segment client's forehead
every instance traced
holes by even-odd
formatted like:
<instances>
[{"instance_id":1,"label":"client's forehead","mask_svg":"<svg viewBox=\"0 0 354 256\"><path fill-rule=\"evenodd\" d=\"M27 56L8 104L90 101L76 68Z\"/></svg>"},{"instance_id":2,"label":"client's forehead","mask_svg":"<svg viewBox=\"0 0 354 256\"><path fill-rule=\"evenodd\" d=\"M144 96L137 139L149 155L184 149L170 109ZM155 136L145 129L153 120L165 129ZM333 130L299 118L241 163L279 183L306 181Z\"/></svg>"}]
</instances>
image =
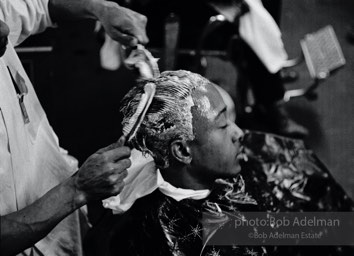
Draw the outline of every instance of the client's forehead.
<instances>
[{"instance_id":1,"label":"client's forehead","mask_svg":"<svg viewBox=\"0 0 354 256\"><path fill-rule=\"evenodd\" d=\"M194 91L192 95L195 106L195 111L198 112L201 116L206 118L211 121L215 119L215 118L218 114L225 106L225 104L221 97L221 96L215 87L212 83L209 83L204 85L200 86Z\"/></svg>"}]
</instances>

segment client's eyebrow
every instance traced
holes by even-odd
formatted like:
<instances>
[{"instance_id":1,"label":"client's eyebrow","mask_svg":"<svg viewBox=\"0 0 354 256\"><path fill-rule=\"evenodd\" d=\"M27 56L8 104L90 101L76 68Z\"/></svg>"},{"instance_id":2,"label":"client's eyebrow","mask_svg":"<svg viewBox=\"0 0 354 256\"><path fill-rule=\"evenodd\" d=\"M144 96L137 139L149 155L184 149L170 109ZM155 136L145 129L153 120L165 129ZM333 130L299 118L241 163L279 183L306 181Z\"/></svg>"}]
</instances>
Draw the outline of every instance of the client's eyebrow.
<instances>
[{"instance_id":1,"label":"client's eyebrow","mask_svg":"<svg viewBox=\"0 0 354 256\"><path fill-rule=\"evenodd\" d=\"M226 112L227 108L225 105L216 116L214 120L217 120L222 114Z\"/></svg>"}]
</instances>

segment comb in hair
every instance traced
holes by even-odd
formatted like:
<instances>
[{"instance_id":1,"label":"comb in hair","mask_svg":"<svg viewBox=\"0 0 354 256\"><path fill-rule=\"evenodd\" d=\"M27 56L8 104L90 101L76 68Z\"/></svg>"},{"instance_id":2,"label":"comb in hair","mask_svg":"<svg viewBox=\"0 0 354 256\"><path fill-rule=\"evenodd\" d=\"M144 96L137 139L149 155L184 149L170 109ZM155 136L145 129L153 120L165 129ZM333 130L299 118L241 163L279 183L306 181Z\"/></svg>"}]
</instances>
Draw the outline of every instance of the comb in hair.
<instances>
[{"instance_id":1,"label":"comb in hair","mask_svg":"<svg viewBox=\"0 0 354 256\"><path fill-rule=\"evenodd\" d=\"M140 78L147 79L156 77L160 74L157 62L158 59L154 58L150 52L142 45L138 44L136 48L132 50L128 57L124 61L125 67L132 69L136 68L139 72ZM127 125L123 129L123 133L129 142L133 137L134 137L141 124L150 105L155 94L156 89L156 85L152 83L147 83L144 88L144 93L141 98L135 113L130 119Z\"/></svg>"},{"instance_id":2,"label":"comb in hair","mask_svg":"<svg viewBox=\"0 0 354 256\"><path fill-rule=\"evenodd\" d=\"M140 101L134 114L130 119L128 123L124 126L123 131L124 136L126 137L128 143L133 137L134 137L142 122L155 94L156 90L156 85L152 83L147 83L144 87L144 93L141 97Z\"/></svg>"}]
</instances>

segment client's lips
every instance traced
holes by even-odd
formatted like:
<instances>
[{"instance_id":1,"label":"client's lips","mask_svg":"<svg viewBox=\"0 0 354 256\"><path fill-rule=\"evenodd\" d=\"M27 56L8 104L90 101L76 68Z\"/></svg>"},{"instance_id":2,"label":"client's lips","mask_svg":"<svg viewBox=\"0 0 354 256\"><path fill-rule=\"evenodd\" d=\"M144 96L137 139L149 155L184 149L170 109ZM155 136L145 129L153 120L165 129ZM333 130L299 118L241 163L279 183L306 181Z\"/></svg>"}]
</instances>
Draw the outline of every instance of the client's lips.
<instances>
[{"instance_id":1,"label":"client's lips","mask_svg":"<svg viewBox=\"0 0 354 256\"><path fill-rule=\"evenodd\" d=\"M236 155L236 159L240 161L240 160L245 161L249 160L248 159L246 154L244 150L244 148L245 147L241 146L237 154Z\"/></svg>"}]
</instances>

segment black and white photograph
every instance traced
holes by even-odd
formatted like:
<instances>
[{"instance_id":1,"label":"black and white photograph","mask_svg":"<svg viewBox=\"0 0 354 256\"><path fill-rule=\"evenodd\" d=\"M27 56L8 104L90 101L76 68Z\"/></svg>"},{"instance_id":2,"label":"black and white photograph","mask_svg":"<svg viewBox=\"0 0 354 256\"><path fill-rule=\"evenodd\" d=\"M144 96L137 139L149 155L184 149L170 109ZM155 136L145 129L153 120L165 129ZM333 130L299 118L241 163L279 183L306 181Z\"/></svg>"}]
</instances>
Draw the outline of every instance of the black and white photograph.
<instances>
[{"instance_id":1,"label":"black and white photograph","mask_svg":"<svg viewBox=\"0 0 354 256\"><path fill-rule=\"evenodd\" d=\"M350 0L0 0L0 256L313 256L354 256L354 1Z\"/></svg>"}]
</instances>

